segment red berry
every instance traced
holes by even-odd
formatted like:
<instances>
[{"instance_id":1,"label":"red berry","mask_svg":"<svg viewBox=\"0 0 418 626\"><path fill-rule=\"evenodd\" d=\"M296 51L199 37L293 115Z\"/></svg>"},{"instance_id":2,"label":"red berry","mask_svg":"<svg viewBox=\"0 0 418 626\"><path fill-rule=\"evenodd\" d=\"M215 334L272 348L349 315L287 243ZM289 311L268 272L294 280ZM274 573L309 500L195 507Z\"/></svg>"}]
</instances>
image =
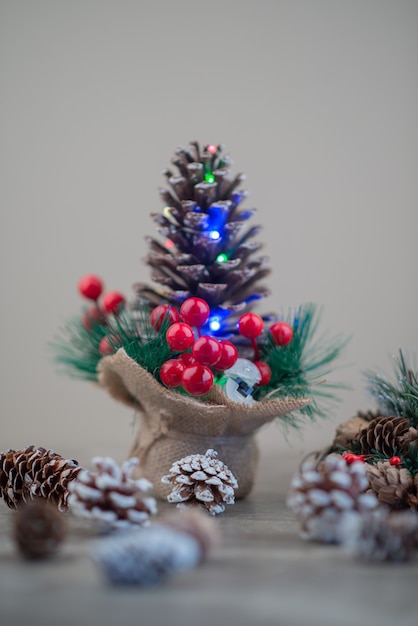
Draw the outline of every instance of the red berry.
<instances>
[{"instance_id":1,"label":"red berry","mask_svg":"<svg viewBox=\"0 0 418 626\"><path fill-rule=\"evenodd\" d=\"M105 294L102 301L103 309L108 313L112 313L116 314L119 313L125 303L125 298L120 292L116 291L112 291Z\"/></svg>"},{"instance_id":2,"label":"red berry","mask_svg":"<svg viewBox=\"0 0 418 626\"><path fill-rule=\"evenodd\" d=\"M171 325L167 331L166 336L167 342L172 350L179 351L184 351L191 347L194 342L194 334L192 328L187 324L180 322L178 322Z\"/></svg>"},{"instance_id":3,"label":"red berry","mask_svg":"<svg viewBox=\"0 0 418 626\"><path fill-rule=\"evenodd\" d=\"M214 377L212 371L207 367L199 363L186 367L183 373L182 380L183 388L192 395L201 395L207 393L212 386Z\"/></svg>"},{"instance_id":4,"label":"red berry","mask_svg":"<svg viewBox=\"0 0 418 626\"><path fill-rule=\"evenodd\" d=\"M220 370L224 370L228 369L234 365L238 358L238 351L236 347L232 342L225 340L219 342L221 350L221 354L220 358L215 365L216 369Z\"/></svg>"},{"instance_id":5,"label":"red berry","mask_svg":"<svg viewBox=\"0 0 418 626\"><path fill-rule=\"evenodd\" d=\"M261 376L261 380L258 382L256 386L260 386L265 385L269 382L270 382L272 376L272 372L271 369L267 363L262 361L254 361L254 363L260 372Z\"/></svg>"},{"instance_id":6,"label":"red berry","mask_svg":"<svg viewBox=\"0 0 418 626\"><path fill-rule=\"evenodd\" d=\"M180 316L185 322L191 326L199 327L205 324L210 314L210 307L206 301L197 297L193 297L184 301L180 308Z\"/></svg>"},{"instance_id":7,"label":"red berry","mask_svg":"<svg viewBox=\"0 0 418 626\"><path fill-rule=\"evenodd\" d=\"M208 336L200 336L195 342L192 349L192 354L195 359L201 364L210 366L215 364L219 359L221 355L221 347L218 341L212 337Z\"/></svg>"},{"instance_id":8,"label":"red berry","mask_svg":"<svg viewBox=\"0 0 418 626\"><path fill-rule=\"evenodd\" d=\"M258 314L254 313L246 313L240 317L238 321L238 325L239 333L243 336L247 338L254 338L258 336L262 333L264 325L262 318Z\"/></svg>"},{"instance_id":9,"label":"red berry","mask_svg":"<svg viewBox=\"0 0 418 626\"><path fill-rule=\"evenodd\" d=\"M402 464L402 459L398 456L391 456L393 457L389 458L389 463L393 466L398 466Z\"/></svg>"},{"instance_id":10,"label":"red berry","mask_svg":"<svg viewBox=\"0 0 418 626\"><path fill-rule=\"evenodd\" d=\"M116 338L112 336L106 336L104 337L103 337L99 344L99 350L101 354L105 356L106 355L113 354L116 350L117 348L115 346Z\"/></svg>"},{"instance_id":11,"label":"red berry","mask_svg":"<svg viewBox=\"0 0 418 626\"><path fill-rule=\"evenodd\" d=\"M196 360L191 353L187 352L186 352L178 356L178 358L186 365L191 365L196 363Z\"/></svg>"},{"instance_id":12,"label":"red berry","mask_svg":"<svg viewBox=\"0 0 418 626\"><path fill-rule=\"evenodd\" d=\"M184 363L178 359L171 359L162 364L160 371L160 377L162 381L166 386L171 387L175 387L181 384L182 379L182 375L186 367Z\"/></svg>"},{"instance_id":13,"label":"red berry","mask_svg":"<svg viewBox=\"0 0 418 626\"><path fill-rule=\"evenodd\" d=\"M103 290L103 284L101 280L98 276L92 274L84 276L79 282L78 287L79 293L86 298L96 301L100 296Z\"/></svg>"},{"instance_id":14,"label":"red berry","mask_svg":"<svg viewBox=\"0 0 418 626\"><path fill-rule=\"evenodd\" d=\"M164 320L168 319L170 324L180 321L180 316L176 309L168 305L164 304L165 305L160 305L153 309L151 316L151 323L154 328L159 331L161 327Z\"/></svg>"},{"instance_id":15,"label":"red berry","mask_svg":"<svg viewBox=\"0 0 418 626\"><path fill-rule=\"evenodd\" d=\"M105 325L105 318L103 314L97 306L93 306L84 313L82 317L82 324L86 330L91 331L94 326L100 324Z\"/></svg>"},{"instance_id":16,"label":"red berry","mask_svg":"<svg viewBox=\"0 0 418 626\"><path fill-rule=\"evenodd\" d=\"M292 340L293 336L293 332L292 327L288 324L284 322L275 322L270 328L270 332L276 345L283 346L288 344Z\"/></svg>"},{"instance_id":17,"label":"red berry","mask_svg":"<svg viewBox=\"0 0 418 626\"><path fill-rule=\"evenodd\" d=\"M365 459L364 455L360 455L348 452L344 452L342 456L348 465L350 465L358 461L363 462L366 460Z\"/></svg>"}]
</instances>

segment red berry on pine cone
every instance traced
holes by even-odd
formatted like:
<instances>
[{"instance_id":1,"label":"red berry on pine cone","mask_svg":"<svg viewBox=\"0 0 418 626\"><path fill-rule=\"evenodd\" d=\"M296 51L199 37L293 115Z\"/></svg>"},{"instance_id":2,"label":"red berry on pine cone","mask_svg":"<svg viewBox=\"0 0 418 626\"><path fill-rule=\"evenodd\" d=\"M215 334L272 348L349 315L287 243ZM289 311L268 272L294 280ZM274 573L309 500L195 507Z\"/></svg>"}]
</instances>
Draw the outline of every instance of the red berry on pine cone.
<instances>
[{"instance_id":1,"label":"red berry on pine cone","mask_svg":"<svg viewBox=\"0 0 418 626\"><path fill-rule=\"evenodd\" d=\"M261 334L263 330L264 324L262 318L258 314L254 313L245 313L240 317L238 321L238 325L239 333L244 337L253 339Z\"/></svg>"},{"instance_id":2,"label":"red berry on pine cone","mask_svg":"<svg viewBox=\"0 0 418 626\"><path fill-rule=\"evenodd\" d=\"M178 359L170 359L163 363L160 369L160 377L162 382L168 387L175 387L181 384L182 380L182 376L184 371L186 367L185 363Z\"/></svg>"},{"instance_id":3,"label":"red berry on pine cone","mask_svg":"<svg viewBox=\"0 0 418 626\"><path fill-rule=\"evenodd\" d=\"M177 322L170 326L166 334L166 339L168 344L172 350L179 351L185 351L193 345L194 341L194 334L192 328L187 323Z\"/></svg>"},{"instance_id":4,"label":"red berry on pine cone","mask_svg":"<svg viewBox=\"0 0 418 626\"><path fill-rule=\"evenodd\" d=\"M199 363L193 365L187 366L183 372L182 381L183 388L192 395L202 395L208 392L212 386L214 377L212 371L207 367Z\"/></svg>"},{"instance_id":5,"label":"red berry on pine cone","mask_svg":"<svg viewBox=\"0 0 418 626\"><path fill-rule=\"evenodd\" d=\"M184 301L180 308L180 316L189 326L199 327L205 324L210 314L210 308L206 301L197 297L193 297Z\"/></svg>"},{"instance_id":6,"label":"red berry on pine cone","mask_svg":"<svg viewBox=\"0 0 418 626\"><path fill-rule=\"evenodd\" d=\"M115 342L115 337L111 336L106 336L104 337L103 337L99 344L99 352L104 356L111 354L112 354L116 351Z\"/></svg>"},{"instance_id":7,"label":"red berry on pine cone","mask_svg":"<svg viewBox=\"0 0 418 626\"><path fill-rule=\"evenodd\" d=\"M389 458L389 461L390 465L394 466L398 466L402 464L402 459L398 456L396 455Z\"/></svg>"},{"instance_id":8,"label":"red berry on pine cone","mask_svg":"<svg viewBox=\"0 0 418 626\"><path fill-rule=\"evenodd\" d=\"M265 385L270 382L270 381L272 377L272 373L271 369L267 363L262 361L255 361L254 363L260 372L261 376L261 380L256 384L256 386L260 386Z\"/></svg>"},{"instance_id":9,"label":"red berry on pine cone","mask_svg":"<svg viewBox=\"0 0 418 626\"><path fill-rule=\"evenodd\" d=\"M96 301L100 296L103 290L103 284L100 278L94 274L90 274L85 276L79 281L78 286L79 293L86 298Z\"/></svg>"},{"instance_id":10,"label":"red berry on pine cone","mask_svg":"<svg viewBox=\"0 0 418 626\"><path fill-rule=\"evenodd\" d=\"M215 365L216 369L220 370L224 370L228 369L233 366L236 362L238 358L238 351L236 347L232 342L225 340L219 342L221 350L221 354L220 358Z\"/></svg>"},{"instance_id":11,"label":"red berry on pine cone","mask_svg":"<svg viewBox=\"0 0 418 626\"><path fill-rule=\"evenodd\" d=\"M120 312L125 303L125 298L120 292L116 291L112 291L105 294L102 301L103 309L108 313L112 313L116 314Z\"/></svg>"},{"instance_id":12,"label":"red berry on pine cone","mask_svg":"<svg viewBox=\"0 0 418 626\"><path fill-rule=\"evenodd\" d=\"M180 317L178 311L172 307L168 305L164 304L165 305L160 305L153 309L151 313L151 323L155 330L159 331L165 319L168 319L170 324L180 321Z\"/></svg>"},{"instance_id":13,"label":"red berry on pine cone","mask_svg":"<svg viewBox=\"0 0 418 626\"><path fill-rule=\"evenodd\" d=\"M192 349L192 354L195 359L201 364L210 366L215 364L219 359L221 355L221 347L218 341L212 337L208 336L200 336L195 342Z\"/></svg>"},{"instance_id":14,"label":"red berry on pine cone","mask_svg":"<svg viewBox=\"0 0 418 626\"><path fill-rule=\"evenodd\" d=\"M292 327L288 324L284 322L275 322L270 328L270 332L276 345L283 346L287 345L292 340L293 336L293 332Z\"/></svg>"}]
</instances>

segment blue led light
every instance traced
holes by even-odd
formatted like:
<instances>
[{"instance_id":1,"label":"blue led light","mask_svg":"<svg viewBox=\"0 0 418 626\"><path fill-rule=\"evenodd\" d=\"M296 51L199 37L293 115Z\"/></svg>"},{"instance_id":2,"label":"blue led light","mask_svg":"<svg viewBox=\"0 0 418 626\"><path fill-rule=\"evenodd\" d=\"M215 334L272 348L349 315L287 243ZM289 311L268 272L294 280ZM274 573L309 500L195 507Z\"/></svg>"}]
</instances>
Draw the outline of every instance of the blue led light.
<instances>
[{"instance_id":1,"label":"blue led light","mask_svg":"<svg viewBox=\"0 0 418 626\"><path fill-rule=\"evenodd\" d=\"M214 231L210 231L209 236L212 240L218 240L220 237L220 233L218 231L212 230Z\"/></svg>"},{"instance_id":2,"label":"blue led light","mask_svg":"<svg viewBox=\"0 0 418 626\"><path fill-rule=\"evenodd\" d=\"M215 318L214 318L210 321L209 326L211 330L216 332L217 331L221 328L221 324L219 320Z\"/></svg>"}]
</instances>

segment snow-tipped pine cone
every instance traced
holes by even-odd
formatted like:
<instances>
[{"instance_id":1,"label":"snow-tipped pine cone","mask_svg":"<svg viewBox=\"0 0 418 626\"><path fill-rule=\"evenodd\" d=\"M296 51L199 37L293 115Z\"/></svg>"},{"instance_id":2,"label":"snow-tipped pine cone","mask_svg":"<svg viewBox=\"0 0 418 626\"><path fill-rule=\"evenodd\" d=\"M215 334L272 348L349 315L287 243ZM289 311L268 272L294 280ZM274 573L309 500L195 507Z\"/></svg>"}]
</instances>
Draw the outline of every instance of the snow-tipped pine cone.
<instances>
[{"instance_id":1,"label":"snow-tipped pine cone","mask_svg":"<svg viewBox=\"0 0 418 626\"><path fill-rule=\"evenodd\" d=\"M104 527L117 528L148 525L149 521L149 516L158 512L155 499L144 494L153 487L148 480L142 478L135 481L132 477L133 470L138 463L138 458L131 458L120 466L111 458L96 457L92 461L98 472L83 470L69 487L70 493L68 504L72 512L81 517L89 518Z\"/></svg>"},{"instance_id":2,"label":"snow-tipped pine cone","mask_svg":"<svg viewBox=\"0 0 418 626\"><path fill-rule=\"evenodd\" d=\"M378 510L356 516L345 527L345 538L344 543L347 548L358 557L367 561L379 561L402 562L410 560L418 547L418 516L411 511L406 511L391 513L381 506Z\"/></svg>"},{"instance_id":3,"label":"snow-tipped pine cone","mask_svg":"<svg viewBox=\"0 0 418 626\"><path fill-rule=\"evenodd\" d=\"M28 501L37 497L41 497L55 504L60 511L67 510L68 486L77 476L82 469L74 459L67 460L53 451L31 445L23 450L16 451L11 449L4 453L0 454L0 495L9 507L15 509L21 501Z\"/></svg>"},{"instance_id":4,"label":"snow-tipped pine cone","mask_svg":"<svg viewBox=\"0 0 418 626\"><path fill-rule=\"evenodd\" d=\"M387 461L374 464L366 464L366 472L370 487L370 491L374 493L381 504L387 505L393 509L414 508L413 503L414 494L417 501L417 483L406 468L392 465Z\"/></svg>"},{"instance_id":5,"label":"snow-tipped pine cone","mask_svg":"<svg viewBox=\"0 0 418 626\"><path fill-rule=\"evenodd\" d=\"M233 474L223 462L217 458L217 452L209 448L204 455L196 454L185 457L174 463L170 469L170 473L161 479L163 483L172 485L173 489L167 497L169 502L176 503L180 508L185 506L202 505L213 515L223 513L225 509L225 504L233 504L235 500L234 494L238 484Z\"/></svg>"},{"instance_id":6,"label":"snow-tipped pine cone","mask_svg":"<svg viewBox=\"0 0 418 626\"><path fill-rule=\"evenodd\" d=\"M374 494L364 493L368 486L364 463L357 461L349 465L341 456L330 454L317 467L312 463L304 463L300 472L293 477L287 501L287 505L296 515L301 525L301 534L304 539L313 540L329 543L340 543L343 539L343 523L346 517L355 513L368 511L374 509L377 505L377 500Z\"/></svg>"}]
</instances>

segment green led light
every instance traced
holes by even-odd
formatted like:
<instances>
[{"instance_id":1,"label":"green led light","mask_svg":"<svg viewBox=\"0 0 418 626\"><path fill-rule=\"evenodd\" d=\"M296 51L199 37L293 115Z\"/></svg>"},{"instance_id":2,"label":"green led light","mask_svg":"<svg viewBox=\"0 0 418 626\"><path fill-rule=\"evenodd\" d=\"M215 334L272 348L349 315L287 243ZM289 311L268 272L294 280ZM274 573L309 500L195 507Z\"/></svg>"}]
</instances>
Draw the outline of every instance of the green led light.
<instances>
[{"instance_id":1,"label":"green led light","mask_svg":"<svg viewBox=\"0 0 418 626\"><path fill-rule=\"evenodd\" d=\"M207 172L205 175L205 181L209 183L213 183L215 182L215 178L213 174L211 172Z\"/></svg>"},{"instance_id":2,"label":"green led light","mask_svg":"<svg viewBox=\"0 0 418 626\"><path fill-rule=\"evenodd\" d=\"M228 260L228 256L224 253L220 253L216 258L216 262L222 263Z\"/></svg>"}]
</instances>

